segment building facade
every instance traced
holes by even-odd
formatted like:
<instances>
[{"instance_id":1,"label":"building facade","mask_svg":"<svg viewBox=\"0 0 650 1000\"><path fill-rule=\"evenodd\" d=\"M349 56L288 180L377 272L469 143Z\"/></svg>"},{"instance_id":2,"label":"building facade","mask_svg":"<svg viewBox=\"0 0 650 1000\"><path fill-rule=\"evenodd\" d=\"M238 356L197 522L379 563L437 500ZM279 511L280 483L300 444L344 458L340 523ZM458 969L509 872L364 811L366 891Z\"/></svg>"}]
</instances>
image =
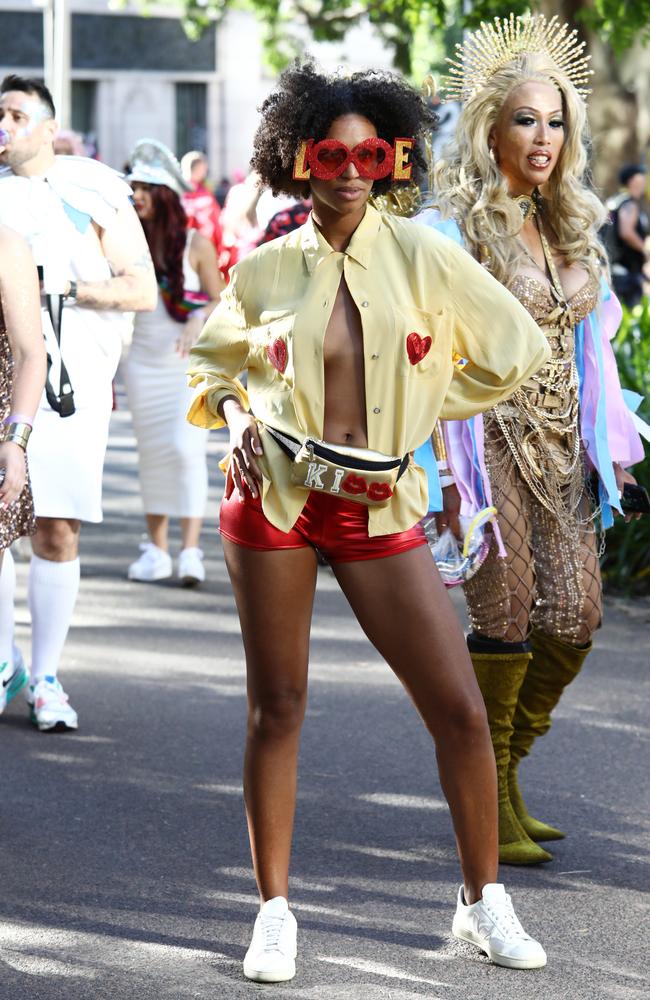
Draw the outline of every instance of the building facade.
<instances>
[{"instance_id":1,"label":"building facade","mask_svg":"<svg viewBox=\"0 0 650 1000\"><path fill-rule=\"evenodd\" d=\"M107 0L70 0L71 22L71 127L89 139L103 161L120 170L137 140L146 136L161 140L180 156L189 149L199 148L208 153L213 180L247 168L252 149L252 140L258 118L257 109L273 85L273 77L264 66L261 26L253 15L244 11L229 11L223 21L208 28L197 42L187 38L177 14L170 6L152 7L146 17L133 5L111 10ZM0 0L0 71L43 78L43 10L36 0ZM390 61L384 45L369 27L352 30L343 43L314 44L309 49L327 69L342 64L354 69L370 66L387 69Z\"/></svg>"}]
</instances>

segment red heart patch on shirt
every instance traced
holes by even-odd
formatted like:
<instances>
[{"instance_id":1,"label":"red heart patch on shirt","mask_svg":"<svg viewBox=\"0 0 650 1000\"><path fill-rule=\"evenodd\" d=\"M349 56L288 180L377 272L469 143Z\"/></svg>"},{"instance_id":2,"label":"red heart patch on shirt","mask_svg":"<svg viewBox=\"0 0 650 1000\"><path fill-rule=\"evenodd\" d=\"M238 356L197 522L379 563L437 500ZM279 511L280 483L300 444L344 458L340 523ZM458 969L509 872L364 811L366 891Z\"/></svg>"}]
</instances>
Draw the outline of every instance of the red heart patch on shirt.
<instances>
[{"instance_id":1,"label":"red heart patch on shirt","mask_svg":"<svg viewBox=\"0 0 650 1000\"><path fill-rule=\"evenodd\" d=\"M277 338L272 344L268 346L266 350L267 356L271 364L281 373L285 371L288 359L288 353L286 343L282 338Z\"/></svg>"},{"instance_id":2,"label":"red heart patch on shirt","mask_svg":"<svg viewBox=\"0 0 650 1000\"><path fill-rule=\"evenodd\" d=\"M350 472L341 483L341 489L346 492L352 495L359 495L367 492L367 483L365 479Z\"/></svg>"},{"instance_id":3,"label":"red heart patch on shirt","mask_svg":"<svg viewBox=\"0 0 650 1000\"><path fill-rule=\"evenodd\" d=\"M412 365L416 365L424 358L431 348L432 342L431 336L422 337L416 332L411 332L406 339L406 344L409 360Z\"/></svg>"}]
</instances>

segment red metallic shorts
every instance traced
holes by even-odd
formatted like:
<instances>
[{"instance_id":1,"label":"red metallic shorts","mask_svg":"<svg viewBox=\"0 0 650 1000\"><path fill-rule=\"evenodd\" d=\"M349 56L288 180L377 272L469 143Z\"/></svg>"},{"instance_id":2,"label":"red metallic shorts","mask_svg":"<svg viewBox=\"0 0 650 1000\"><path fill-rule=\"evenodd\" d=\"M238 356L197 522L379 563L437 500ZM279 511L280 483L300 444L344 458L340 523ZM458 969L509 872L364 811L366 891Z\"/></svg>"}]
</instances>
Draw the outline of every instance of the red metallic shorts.
<instances>
[{"instance_id":1,"label":"red metallic shorts","mask_svg":"<svg viewBox=\"0 0 650 1000\"><path fill-rule=\"evenodd\" d=\"M407 531L372 537L368 537L368 508L363 505L311 490L306 505L292 529L285 533L270 523L263 512L260 497L252 498L247 491L244 502L240 502L238 490L228 482L220 510L220 533L229 540L245 547L263 551L314 547L331 563L348 562L388 557L428 543L420 523Z\"/></svg>"}]
</instances>

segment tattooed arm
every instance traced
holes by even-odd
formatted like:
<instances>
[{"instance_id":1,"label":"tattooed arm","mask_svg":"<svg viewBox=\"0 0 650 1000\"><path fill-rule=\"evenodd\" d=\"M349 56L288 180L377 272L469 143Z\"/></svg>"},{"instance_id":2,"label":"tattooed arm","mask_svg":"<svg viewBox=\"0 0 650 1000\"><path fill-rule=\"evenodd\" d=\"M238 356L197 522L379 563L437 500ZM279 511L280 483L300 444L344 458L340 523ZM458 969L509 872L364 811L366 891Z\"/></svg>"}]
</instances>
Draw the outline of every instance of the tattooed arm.
<instances>
[{"instance_id":1,"label":"tattooed arm","mask_svg":"<svg viewBox=\"0 0 650 1000\"><path fill-rule=\"evenodd\" d=\"M76 304L82 307L100 310L135 311L150 311L155 308L157 299L157 286L154 269L146 240L139 220L132 206L128 204L119 210L109 229L100 231L100 242L113 276L105 281L91 282L78 282Z\"/></svg>"}]
</instances>

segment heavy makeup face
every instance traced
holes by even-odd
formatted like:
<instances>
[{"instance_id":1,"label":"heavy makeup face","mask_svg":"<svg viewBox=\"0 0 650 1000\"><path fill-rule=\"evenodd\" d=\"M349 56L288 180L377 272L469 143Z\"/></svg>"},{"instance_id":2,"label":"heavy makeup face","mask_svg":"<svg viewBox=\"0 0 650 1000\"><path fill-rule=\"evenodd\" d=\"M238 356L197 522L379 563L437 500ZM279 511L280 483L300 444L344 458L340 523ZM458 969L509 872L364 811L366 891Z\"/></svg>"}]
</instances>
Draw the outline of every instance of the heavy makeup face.
<instances>
[{"instance_id":1,"label":"heavy makeup face","mask_svg":"<svg viewBox=\"0 0 650 1000\"><path fill-rule=\"evenodd\" d=\"M141 221L149 221L153 219L154 213L153 198L151 192L150 185L135 181L131 184L133 192L133 201L136 212Z\"/></svg>"},{"instance_id":2,"label":"heavy makeup face","mask_svg":"<svg viewBox=\"0 0 650 1000\"><path fill-rule=\"evenodd\" d=\"M565 140L565 119L561 96L558 90L550 84L531 80L514 88L504 104L489 138L489 142L499 169L506 179L510 195L530 194L537 187L547 182L556 166Z\"/></svg>"},{"instance_id":3,"label":"heavy makeup face","mask_svg":"<svg viewBox=\"0 0 650 1000\"><path fill-rule=\"evenodd\" d=\"M330 180L322 180L312 176L309 182L312 194L314 209L318 214L319 204L341 215L351 215L361 211L372 191L373 179L361 177L355 164L351 161L341 175ZM377 137L377 130L371 121L360 115L351 113L339 117L333 121L325 137L345 144L350 150L366 139Z\"/></svg>"},{"instance_id":4,"label":"heavy makeup face","mask_svg":"<svg viewBox=\"0 0 650 1000\"><path fill-rule=\"evenodd\" d=\"M44 147L51 145L57 130L57 126L49 111L36 95L27 94L21 91L10 91L0 96L0 126L10 135L10 141L0 154L0 162L14 169L37 157Z\"/></svg>"}]
</instances>

